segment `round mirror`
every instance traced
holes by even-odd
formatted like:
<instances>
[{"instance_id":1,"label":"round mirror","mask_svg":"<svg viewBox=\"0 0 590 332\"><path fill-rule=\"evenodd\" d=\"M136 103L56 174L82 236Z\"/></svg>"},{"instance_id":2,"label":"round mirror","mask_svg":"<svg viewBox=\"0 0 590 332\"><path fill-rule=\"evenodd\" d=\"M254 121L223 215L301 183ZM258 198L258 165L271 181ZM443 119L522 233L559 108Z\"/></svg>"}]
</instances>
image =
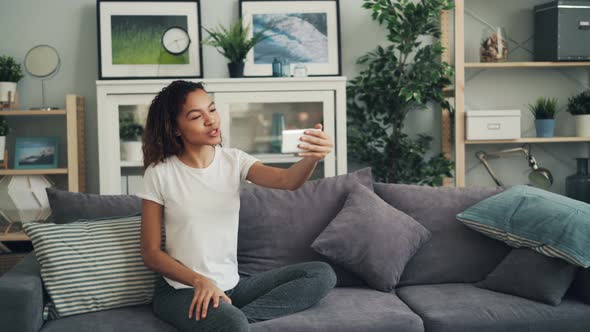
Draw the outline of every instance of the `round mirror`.
<instances>
[{"instance_id":1,"label":"round mirror","mask_svg":"<svg viewBox=\"0 0 590 332\"><path fill-rule=\"evenodd\" d=\"M30 49L27 53L24 60L24 65L27 72L31 75L38 78L46 78L57 72L60 64L60 60L59 55L56 49L48 45L39 45Z\"/></svg>"}]
</instances>

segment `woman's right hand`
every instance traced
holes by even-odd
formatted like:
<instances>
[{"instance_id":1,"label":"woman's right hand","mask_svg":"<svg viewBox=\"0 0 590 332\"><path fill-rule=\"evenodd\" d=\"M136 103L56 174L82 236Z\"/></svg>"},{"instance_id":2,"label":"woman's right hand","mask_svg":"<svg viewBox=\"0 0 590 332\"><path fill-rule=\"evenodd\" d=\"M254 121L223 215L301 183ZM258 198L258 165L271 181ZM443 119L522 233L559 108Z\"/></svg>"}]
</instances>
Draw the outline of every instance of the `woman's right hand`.
<instances>
[{"instance_id":1,"label":"woman's right hand","mask_svg":"<svg viewBox=\"0 0 590 332\"><path fill-rule=\"evenodd\" d=\"M217 308L219 303L220 298L231 304L231 299L209 279L203 276L199 278L197 278L193 281L193 285L195 292L189 310L189 320L192 316L193 310L195 310L195 316L196 320L199 320L201 316L205 320L211 298L213 299L215 308Z\"/></svg>"}]
</instances>

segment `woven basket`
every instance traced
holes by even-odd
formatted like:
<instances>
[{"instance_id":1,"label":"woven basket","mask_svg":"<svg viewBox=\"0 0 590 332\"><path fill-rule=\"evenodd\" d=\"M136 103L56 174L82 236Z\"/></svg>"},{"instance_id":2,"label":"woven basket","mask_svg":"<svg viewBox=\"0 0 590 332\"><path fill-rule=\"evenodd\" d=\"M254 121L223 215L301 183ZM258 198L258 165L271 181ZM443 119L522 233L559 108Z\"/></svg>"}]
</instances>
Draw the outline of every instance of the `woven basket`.
<instances>
[{"instance_id":1,"label":"woven basket","mask_svg":"<svg viewBox=\"0 0 590 332\"><path fill-rule=\"evenodd\" d=\"M24 253L10 253L0 254L0 276L9 271L13 267L22 259L29 253L25 252L22 252Z\"/></svg>"}]
</instances>

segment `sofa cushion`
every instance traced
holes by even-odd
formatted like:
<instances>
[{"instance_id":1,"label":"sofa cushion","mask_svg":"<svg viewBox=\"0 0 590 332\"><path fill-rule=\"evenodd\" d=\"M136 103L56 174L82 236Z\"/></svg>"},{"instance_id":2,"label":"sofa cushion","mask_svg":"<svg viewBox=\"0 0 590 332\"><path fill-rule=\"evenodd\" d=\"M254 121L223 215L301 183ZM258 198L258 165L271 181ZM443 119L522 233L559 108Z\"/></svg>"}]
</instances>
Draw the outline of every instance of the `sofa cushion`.
<instances>
[{"instance_id":1,"label":"sofa cushion","mask_svg":"<svg viewBox=\"0 0 590 332\"><path fill-rule=\"evenodd\" d=\"M311 245L314 250L362 278L368 285L377 290L388 292L394 289L408 260L412 257L422 244L430 238L430 232L411 217L392 207L381 199L371 190L357 183L348 196L343 208Z\"/></svg>"},{"instance_id":2,"label":"sofa cushion","mask_svg":"<svg viewBox=\"0 0 590 332\"><path fill-rule=\"evenodd\" d=\"M250 331L255 332L294 332L298 331L315 332L369 332L386 331L423 332L424 328L421 318L416 314L394 293L379 292L365 287L339 287L331 290L327 295L311 308L293 314L270 320L255 323L250 325Z\"/></svg>"},{"instance_id":3,"label":"sofa cushion","mask_svg":"<svg viewBox=\"0 0 590 332\"><path fill-rule=\"evenodd\" d=\"M284 332L295 331L323 332L338 331L365 331L369 332L386 331L424 332L421 319L414 313L393 293L380 293L368 288L354 287L343 287L333 289L322 300L312 307L297 313L266 321L250 324L250 331L254 332L271 331L280 331ZM41 332L83 331L112 332L145 331L177 332L175 328L155 316L150 305L135 306L101 311L71 316L47 322L43 326Z\"/></svg>"},{"instance_id":4,"label":"sofa cushion","mask_svg":"<svg viewBox=\"0 0 590 332\"><path fill-rule=\"evenodd\" d=\"M503 187L470 187L466 188L434 187L411 185L375 183L374 188L377 195L394 207L412 217L419 222L432 233L431 239L423 245L407 264L401 277L398 287L409 285L457 282L476 282L486 277L509 252L511 248L502 242L490 238L470 229L456 219L456 214L487 197L494 195L502 191Z\"/></svg>"},{"instance_id":5,"label":"sofa cushion","mask_svg":"<svg viewBox=\"0 0 590 332\"><path fill-rule=\"evenodd\" d=\"M583 303L573 297L565 297L559 306L552 306L523 298L479 288L471 284L440 284L436 285L422 285L403 287L396 290L399 297L423 319L426 332L519 332L523 331L546 332L564 331L573 332L590 331L590 306Z\"/></svg>"},{"instance_id":6,"label":"sofa cushion","mask_svg":"<svg viewBox=\"0 0 590 332\"><path fill-rule=\"evenodd\" d=\"M131 331L154 332L179 332L176 328L159 319L154 315L150 304L134 306L100 311L66 317L57 320L47 321L39 332L89 331L104 332L126 332Z\"/></svg>"},{"instance_id":7,"label":"sofa cushion","mask_svg":"<svg viewBox=\"0 0 590 332\"><path fill-rule=\"evenodd\" d=\"M142 202L141 198L131 195L98 195L94 194L70 192L51 188L46 188L49 204L52 211L51 221L60 224L83 220L124 217L140 215L142 207Z\"/></svg>"},{"instance_id":8,"label":"sofa cushion","mask_svg":"<svg viewBox=\"0 0 590 332\"><path fill-rule=\"evenodd\" d=\"M31 240L37 258L41 267L41 277L51 301L45 309L48 320L77 314L127 306L151 303L157 274L144 265L140 247L141 215L129 218L94 221L82 221L63 225L51 223L23 222L23 229Z\"/></svg>"},{"instance_id":9,"label":"sofa cushion","mask_svg":"<svg viewBox=\"0 0 590 332\"><path fill-rule=\"evenodd\" d=\"M373 185L370 167L346 174L317 180L308 181L295 191L266 188L254 185L246 186L240 190L241 202L238 241L238 265L240 273L246 276L276 268L301 262L318 260L328 262L327 258L321 256L310 248L311 244L337 214L341 210L348 193L355 183L359 183L372 190ZM347 284L362 284L363 282L338 266L331 263L338 277L338 287Z\"/></svg>"},{"instance_id":10,"label":"sofa cushion","mask_svg":"<svg viewBox=\"0 0 590 332\"><path fill-rule=\"evenodd\" d=\"M555 306L560 304L563 297L572 283L578 269L579 268L561 259L546 256L527 248L513 249L501 263L483 280L475 284L476 286L503 293L515 295Z\"/></svg>"},{"instance_id":11,"label":"sofa cushion","mask_svg":"<svg viewBox=\"0 0 590 332\"><path fill-rule=\"evenodd\" d=\"M489 236L505 242L514 247L529 247L547 256L561 258L571 263L586 268L590 266L590 210L590 204L534 187L523 185L519 185L511 188L502 193L486 199L478 203L456 216L467 225Z\"/></svg>"},{"instance_id":12,"label":"sofa cushion","mask_svg":"<svg viewBox=\"0 0 590 332\"><path fill-rule=\"evenodd\" d=\"M576 277L572 285L572 289L575 295L586 303L590 305L590 268L585 269L580 269L576 276Z\"/></svg>"}]
</instances>

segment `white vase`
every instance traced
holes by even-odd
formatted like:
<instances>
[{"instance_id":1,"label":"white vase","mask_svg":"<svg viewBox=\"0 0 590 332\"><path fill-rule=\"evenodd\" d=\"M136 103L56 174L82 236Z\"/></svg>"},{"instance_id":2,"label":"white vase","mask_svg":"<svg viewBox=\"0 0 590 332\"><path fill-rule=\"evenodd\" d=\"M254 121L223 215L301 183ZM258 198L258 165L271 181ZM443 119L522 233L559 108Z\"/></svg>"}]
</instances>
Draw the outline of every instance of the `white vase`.
<instances>
[{"instance_id":1,"label":"white vase","mask_svg":"<svg viewBox=\"0 0 590 332\"><path fill-rule=\"evenodd\" d=\"M583 115L575 115L574 117L576 124L576 136L581 137L586 137L590 136L590 114L585 114Z\"/></svg>"},{"instance_id":2,"label":"white vase","mask_svg":"<svg viewBox=\"0 0 590 332\"><path fill-rule=\"evenodd\" d=\"M17 84L16 82L0 82L0 102L4 102L8 103L9 102L14 101L14 97L16 92ZM9 90L11 93L11 100L9 100Z\"/></svg>"},{"instance_id":3,"label":"white vase","mask_svg":"<svg viewBox=\"0 0 590 332\"><path fill-rule=\"evenodd\" d=\"M142 141L122 141L121 144L121 160L128 161L143 161L142 145Z\"/></svg>"},{"instance_id":4,"label":"white vase","mask_svg":"<svg viewBox=\"0 0 590 332\"><path fill-rule=\"evenodd\" d=\"M6 143L5 145L6 140L6 136L0 136L0 161L4 161L5 149Z\"/></svg>"}]
</instances>

